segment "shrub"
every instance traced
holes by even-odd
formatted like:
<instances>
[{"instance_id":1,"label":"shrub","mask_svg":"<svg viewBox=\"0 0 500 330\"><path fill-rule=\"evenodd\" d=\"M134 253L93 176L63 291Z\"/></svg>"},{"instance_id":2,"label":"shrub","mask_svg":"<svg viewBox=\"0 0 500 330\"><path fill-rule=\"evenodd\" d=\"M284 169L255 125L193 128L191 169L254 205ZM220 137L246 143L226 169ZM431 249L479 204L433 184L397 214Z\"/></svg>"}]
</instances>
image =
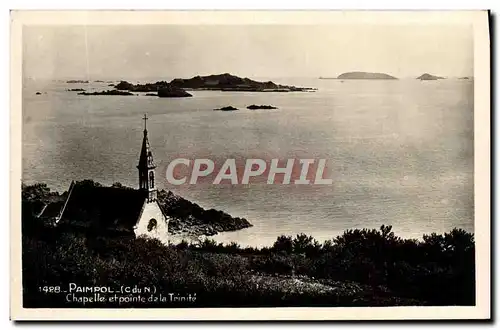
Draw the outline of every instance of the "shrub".
<instances>
[{"instance_id":1,"label":"shrub","mask_svg":"<svg viewBox=\"0 0 500 330\"><path fill-rule=\"evenodd\" d=\"M278 252L290 253L293 251L294 247L292 237L290 236L280 235L277 239L273 246L273 251Z\"/></svg>"}]
</instances>

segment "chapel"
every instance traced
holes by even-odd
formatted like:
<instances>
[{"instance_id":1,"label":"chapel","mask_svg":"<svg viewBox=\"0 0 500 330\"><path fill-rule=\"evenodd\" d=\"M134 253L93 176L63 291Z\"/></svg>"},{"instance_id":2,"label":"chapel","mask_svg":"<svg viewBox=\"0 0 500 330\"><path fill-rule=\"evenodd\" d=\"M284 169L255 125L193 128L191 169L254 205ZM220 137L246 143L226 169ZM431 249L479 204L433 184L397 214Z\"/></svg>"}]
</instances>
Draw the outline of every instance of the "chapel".
<instances>
[{"instance_id":1,"label":"chapel","mask_svg":"<svg viewBox=\"0 0 500 330\"><path fill-rule=\"evenodd\" d=\"M142 145L137 166L139 183L138 189L123 187L108 187L85 184L85 182L71 182L66 199L57 209L54 219L56 226L64 227L107 235L130 236L138 237L142 235L158 239L164 244L168 244L169 240L168 230L169 218L158 202L157 189L155 171L156 167L148 138L147 123L148 117L144 115L144 127ZM55 209L46 208L40 213L39 217L47 218Z\"/></svg>"}]
</instances>

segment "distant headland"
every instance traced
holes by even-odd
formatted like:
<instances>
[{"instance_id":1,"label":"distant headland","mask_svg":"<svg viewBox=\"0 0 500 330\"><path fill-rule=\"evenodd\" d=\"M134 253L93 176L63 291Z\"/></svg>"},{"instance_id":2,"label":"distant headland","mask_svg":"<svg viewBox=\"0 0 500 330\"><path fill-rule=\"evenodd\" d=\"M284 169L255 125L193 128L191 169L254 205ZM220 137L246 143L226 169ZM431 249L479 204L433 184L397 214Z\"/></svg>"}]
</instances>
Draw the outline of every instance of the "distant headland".
<instances>
[{"instance_id":1,"label":"distant headland","mask_svg":"<svg viewBox=\"0 0 500 330\"><path fill-rule=\"evenodd\" d=\"M340 74L337 78L329 78L321 77L318 79L346 79L344 80L351 79L356 79L377 80L392 80L399 79L395 77L384 73L368 72L354 71L356 72L348 72Z\"/></svg>"}]
</instances>

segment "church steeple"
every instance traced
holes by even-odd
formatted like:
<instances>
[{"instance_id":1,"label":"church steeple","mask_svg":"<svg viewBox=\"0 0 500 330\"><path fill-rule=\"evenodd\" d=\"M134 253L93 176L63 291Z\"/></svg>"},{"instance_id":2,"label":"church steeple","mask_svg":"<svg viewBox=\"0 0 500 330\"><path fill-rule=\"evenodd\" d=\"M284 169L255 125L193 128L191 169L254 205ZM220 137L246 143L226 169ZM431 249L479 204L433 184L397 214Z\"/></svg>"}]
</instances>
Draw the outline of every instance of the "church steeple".
<instances>
[{"instance_id":1,"label":"church steeple","mask_svg":"<svg viewBox=\"0 0 500 330\"><path fill-rule=\"evenodd\" d=\"M147 124L148 116L147 118L146 113L143 118L144 122L144 134L143 138L141 151L139 159L139 163L137 167L139 172L139 189L148 192L148 202L152 202L156 200L157 196L157 192L155 179L155 170L156 166L153 160L153 157L148 139Z\"/></svg>"}]
</instances>

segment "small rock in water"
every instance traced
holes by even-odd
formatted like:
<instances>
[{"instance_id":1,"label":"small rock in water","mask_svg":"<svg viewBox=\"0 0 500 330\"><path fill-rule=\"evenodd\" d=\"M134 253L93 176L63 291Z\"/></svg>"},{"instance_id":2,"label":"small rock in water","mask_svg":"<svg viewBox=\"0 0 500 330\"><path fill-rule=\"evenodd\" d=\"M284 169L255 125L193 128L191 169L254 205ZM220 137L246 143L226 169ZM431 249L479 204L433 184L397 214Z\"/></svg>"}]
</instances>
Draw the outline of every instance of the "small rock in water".
<instances>
[{"instance_id":1,"label":"small rock in water","mask_svg":"<svg viewBox=\"0 0 500 330\"><path fill-rule=\"evenodd\" d=\"M233 111L238 110L238 109L232 106L227 106L217 109L213 109L216 111Z\"/></svg>"},{"instance_id":2,"label":"small rock in water","mask_svg":"<svg viewBox=\"0 0 500 330\"><path fill-rule=\"evenodd\" d=\"M269 105L251 105L246 108L252 110L261 109L277 109L276 107Z\"/></svg>"}]
</instances>

